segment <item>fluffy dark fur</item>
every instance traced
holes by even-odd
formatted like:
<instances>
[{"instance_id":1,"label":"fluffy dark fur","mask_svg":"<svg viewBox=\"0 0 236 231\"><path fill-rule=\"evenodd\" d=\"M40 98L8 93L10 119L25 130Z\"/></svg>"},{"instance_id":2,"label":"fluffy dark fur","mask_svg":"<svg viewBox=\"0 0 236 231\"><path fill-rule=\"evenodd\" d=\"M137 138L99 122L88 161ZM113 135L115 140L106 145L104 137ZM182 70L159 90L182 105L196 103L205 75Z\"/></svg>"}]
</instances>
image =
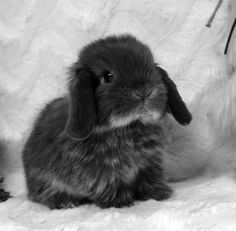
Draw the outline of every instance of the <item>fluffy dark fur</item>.
<instances>
[{"instance_id":1,"label":"fluffy dark fur","mask_svg":"<svg viewBox=\"0 0 236 231\"><path fill-rule=\"evenodd\" d=\"M76 206L85 203L94 203L101 208L131 206L135 200L146 200L150 199L161 200L169 198L172 190L164 181L162 166L162 156L165 151L165 135L162 127L158 122L167 112L171 113L179 123L186 125L191 121L191 116L177 91L176 87L165 71L155 64L151 52L148 47L129 35L113 36L98 40L85 47L81 52L78 60L71 69L69 83L69 95L55 100L48 104L44 109L36 122L31 135L24 148L23 158L28 189L28 195L31 200L44 204L52 208L58 208Z\"/></svg>"}]
</instances>

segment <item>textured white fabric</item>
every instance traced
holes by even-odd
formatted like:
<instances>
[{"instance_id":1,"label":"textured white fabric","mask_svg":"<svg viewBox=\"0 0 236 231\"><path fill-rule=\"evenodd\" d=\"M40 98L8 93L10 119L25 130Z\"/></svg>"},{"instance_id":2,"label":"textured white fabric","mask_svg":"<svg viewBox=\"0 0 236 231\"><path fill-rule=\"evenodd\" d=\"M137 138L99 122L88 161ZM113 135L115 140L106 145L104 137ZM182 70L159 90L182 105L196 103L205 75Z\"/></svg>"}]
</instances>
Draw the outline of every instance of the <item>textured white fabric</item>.
<instances>
[{"instance_id":1,"label":"textured white fabric","mask_svg":"<svg viewBox=\"0 0 236 231\"><path fill-rule=\"evenodd\" d=\"M172 184L176 194L169 200L164 202L149 201L137 204L132 208L102 210L92 205L69 210L55 211L49 211L46 207L26 201L23 173L20 160L20 154L24 143L29 133L36 115L46 102L65 93L66 89L66 70L76 59L79 49L94 39L107 35L128 32L133 34L150 46L158 63L167 70L170 76L176 83L182 96L194 113L195 118L192 124L188 129L194 129L198 134L202 134L202 145L212 145L206 148L211 151L212 158L220 169L221 163L217 158L227 152L225 163L229 162L228 156L232 157L235 152L234 140L226 138L236 126L234 120L235 108L232 103L235 98L236 76L232 74L232 67L235 67L236 42L232 42L228 60L223 54L226 39L236 6L233 0L230 7L234 10L229 10L229 0L224 1L215 18L211 28L204 27L219 0L97 0L0 0L0 138L5 145L7 153L5 170L7 174L6 185L15 197L0 205L0 230L110 230L160 230L164 231L181 230L236 230L236 183L230 174L217 176L206 175L183 182ZM213 146L220 140L227 140L223 146ZM226 97L228 103L224 103L222 98Z\"/></svg>"}]
</instances>

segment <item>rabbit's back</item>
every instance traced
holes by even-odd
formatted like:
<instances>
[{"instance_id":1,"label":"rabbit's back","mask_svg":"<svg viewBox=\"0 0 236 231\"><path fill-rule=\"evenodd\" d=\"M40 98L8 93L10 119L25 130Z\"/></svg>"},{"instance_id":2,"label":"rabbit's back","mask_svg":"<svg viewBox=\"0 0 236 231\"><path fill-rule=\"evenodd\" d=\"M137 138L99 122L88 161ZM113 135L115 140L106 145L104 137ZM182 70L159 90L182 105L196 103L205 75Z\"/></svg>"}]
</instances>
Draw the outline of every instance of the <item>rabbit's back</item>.
<instances>
[{"instance_id":1,"label":"rabbit's back","mask_svg":"<svg viewBox=\"0 0 236 231\"><path fill-rule=\"evenodd\" d=\"M59 161L62 156L61 154L65 145L63 145L63 141L66 144L69 140L63 134L64 129L68 115L67 111L68 106L66 98L60 98L51 102L44 108L35 122L34 127L28 140L24 148L23 153L23 159L26 175L27 176L34 172L36 175L38 171L39 172L45 173L48 171L52 172L59 168L55 165L55 161Z\"/></svg>"}]
</instances>

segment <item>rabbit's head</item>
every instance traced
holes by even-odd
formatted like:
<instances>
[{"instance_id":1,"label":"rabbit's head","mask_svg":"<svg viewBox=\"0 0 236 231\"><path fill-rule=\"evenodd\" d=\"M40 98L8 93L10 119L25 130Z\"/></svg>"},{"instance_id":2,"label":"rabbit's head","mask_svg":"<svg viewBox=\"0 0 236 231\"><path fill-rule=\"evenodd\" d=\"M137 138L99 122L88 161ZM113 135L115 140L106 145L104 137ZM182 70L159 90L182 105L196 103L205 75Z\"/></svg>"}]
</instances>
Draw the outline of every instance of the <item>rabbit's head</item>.
<instances>
[{"instance_id":1,"label":"rabbit's head","mask_svg":"<svg viewBox=\"0 0 236 231\"><path fill-rule=\"evenodd\" d=\"M112 129L129 125L137 119L144 123L156 123L159 118L167 112L171 113L176 120L181 124L186 125L191 122L191 115L181 98L177 90L176 86L165 71L155 64L151 51L148 47L130 35L123 35L121 36L112 36L98 40L84 47L80 53L78 61L71 67L69 86L69 113L66 130L70 137L80 139L86 138L90 133L96 129Z\"/></svg>"}]
</instances>

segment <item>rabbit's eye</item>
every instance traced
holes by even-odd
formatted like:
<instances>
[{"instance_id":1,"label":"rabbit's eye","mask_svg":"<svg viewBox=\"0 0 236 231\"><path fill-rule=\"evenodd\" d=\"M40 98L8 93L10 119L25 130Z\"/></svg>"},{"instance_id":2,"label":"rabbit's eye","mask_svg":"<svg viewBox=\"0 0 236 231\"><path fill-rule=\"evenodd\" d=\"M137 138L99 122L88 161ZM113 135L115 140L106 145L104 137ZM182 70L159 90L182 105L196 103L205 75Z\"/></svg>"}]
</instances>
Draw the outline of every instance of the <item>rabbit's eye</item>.
<instances>
[{"instance_id":1,"label":"rabbit's eye","mask_svg":"<svg viewBox=\"0 0 236 231\"><path fill-rule=\"evenodd\" d=\"M104 83L111 83L113 80L113 74L108 71L107 71L103 74L102 81Z\"/></svg>"}]
</instances>

